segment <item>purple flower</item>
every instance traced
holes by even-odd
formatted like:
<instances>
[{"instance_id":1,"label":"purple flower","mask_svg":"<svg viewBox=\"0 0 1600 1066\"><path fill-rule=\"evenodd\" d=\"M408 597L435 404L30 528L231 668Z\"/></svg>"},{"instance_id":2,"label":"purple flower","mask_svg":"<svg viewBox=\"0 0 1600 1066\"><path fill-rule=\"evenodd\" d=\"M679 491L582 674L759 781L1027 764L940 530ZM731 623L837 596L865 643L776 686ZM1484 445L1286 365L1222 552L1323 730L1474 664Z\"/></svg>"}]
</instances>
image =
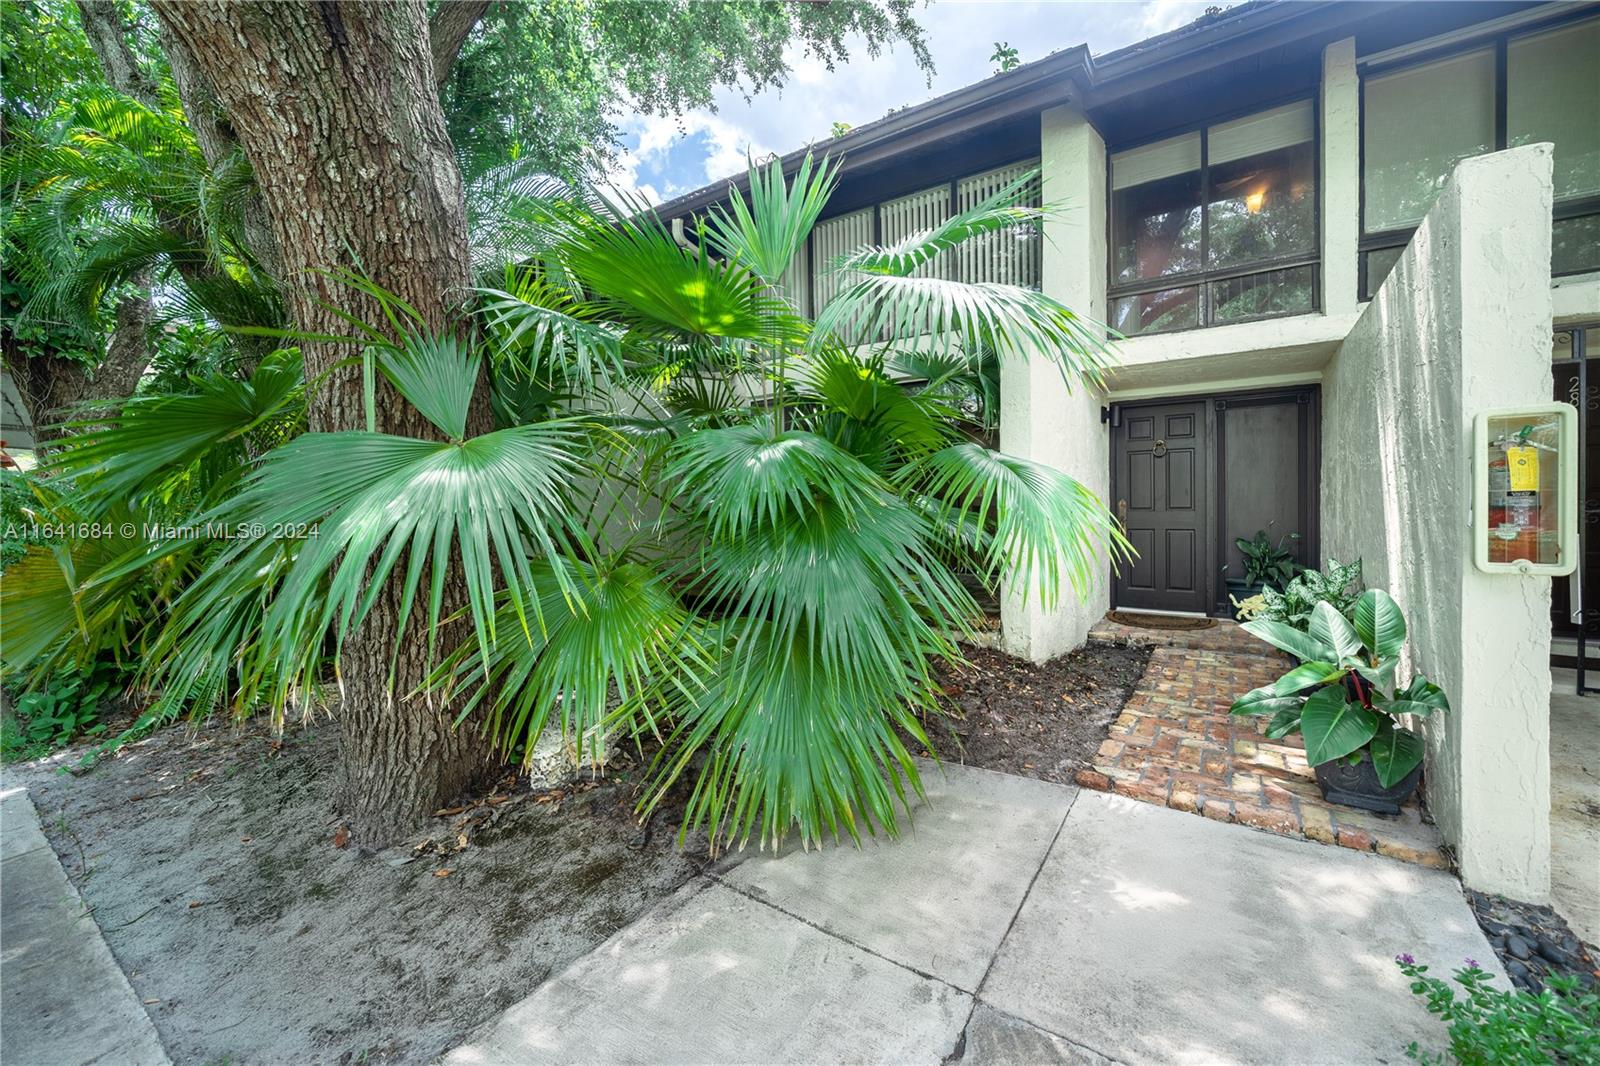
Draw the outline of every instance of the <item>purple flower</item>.
<instances>
[{"instance_id":1,"label":"purple flower","mask_svg":"<svg viewBox=\"0 0 1600 1066\"><path fill-rule=\"evenodd\" d=\"M1414 965L1415 961L1414 957L1408 953L1403 953L1396 956L1396 962L1405 965Z\"/></svg>"},{"instance_id":2,"label":"purple flower","mask_svg":"<svg viewBox=\"0 0 1600 1066\"><path fill-rule=\"evenodd\" d=\"M1478 961L1469 957L1464 960L1467 967L1475 969L1480 967Z\"/></svg>"}]
</instances>

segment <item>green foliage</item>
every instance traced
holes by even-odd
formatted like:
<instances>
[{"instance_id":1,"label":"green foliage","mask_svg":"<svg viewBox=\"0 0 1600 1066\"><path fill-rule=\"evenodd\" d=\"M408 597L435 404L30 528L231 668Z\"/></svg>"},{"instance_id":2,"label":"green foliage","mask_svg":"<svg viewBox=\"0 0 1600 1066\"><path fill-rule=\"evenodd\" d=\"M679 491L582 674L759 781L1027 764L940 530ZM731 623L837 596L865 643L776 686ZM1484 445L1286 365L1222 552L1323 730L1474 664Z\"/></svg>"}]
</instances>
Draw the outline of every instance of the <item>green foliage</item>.
<instances>
[{"instance_id":1,"label":"green foliage","mask_svg":"<svg viewBox=\"0 0 1600 1066\"><path fill-rule=\"evenodd\" d=\"M241 153L208 167L168 85L163 106L151 107L109 89L85 89L7 141L0 173L19 194L8 204L7 251L31 296L23 309L24 320L60 321L85 329L97 329L102 306L125 286L155 271L156 281L175 287L167 302L174 317L241 326L281 325L284 315L276 289L251 255L243 236L243 204L254 179Z\"/></svg>"},{"instance_id":2,"label":"green foliage","mask_svg":"<svg viewBox=\"0 0 1600 1066\"><path fill-rule=\"evenodd\" d=\"M1460 992L1442 980L1428 975L1429 966L1417 964L1408 954L1397 957L1397 965L1411 980L1410 991L1425 1000L1428 1011L1449 1025L1450 1055L1427 1052L1415 1041L1406 1048L1407 1055L1420 1062L1440 1066L1452 1061L1467 1066L1491 1066L1504 1063L1539 1064L1590 1063L1600 1061L1600 994L1581 988L1576 978L1553 976L1547 989L1537 993L1492 987L1493 977L1471 960L1452 977Z\"/></svg>"},{"instance_id":3,"label":"green foliage","mask_svg":"<svg viewBox=\"0 0 1600 1066\"><path fill-rule=\"evenodd\" d=\"M1330 558L1325 570L1303 569L1279 591L1270 587L1264 587L1261 594L1263 605L1252 617L1281 623L1303 631L1309 628L1312 615L1317 603L1327 601L1343 616L1352 616L1361 588L1361 559L1345 566Z\"/></svg>"},{"instance_id":4,"label":"green foliage","mask_svg":"<svg viewBox=\"0 0 1600 1066\"><path fill-rule=\"evenodd\" d=\"M989 58L991 62L996 64L995 73L1003 73L1013 70L1021 64L1018 49L1005 42L996 42L993 52Z\"/></svg>"},{"instance_id":5,"label":"green foliage","mask_svg":"<svg viewBox=\"0 0 1600 1066\"><path fill-rule=\"evenodd\" d=\"M462 50L440 95L451 136L472 174L481 168L474 159L495 164L528 159L538 170L574 182L602 172L620 137L614 117L620 114L671 115L711 105L717 88L736 88L749 93L781 87L789 74L788 55L799 54L833 68L858 48L875 58L897 41L908 44L920 68L931 73L932 63L911 0L890 0L886 3L766 4L680 0L641 4L627 0L563 0L551 3L493 4Z\"/></svg>"},{"instance_id":6,"label":"green foliage","mask_svg":"<svg viewBox=\"0 0 1600 1066\"><path fill-rule=\"evenodd\" d=\"M84 737L99 737L107 729L101 713L119 694L126 684L124 672L113 663L101 660L84 666L71 666L54 672L45 684L19 693L12 701L12 719L0 726L0 760L7 762L30 760Z\"/></svg>"},{"instance_id":7,"label":"green foliage","mask_svg":"<svg viewBox=\"0 0 1600 1066\"><path fill-rule=\"evenodd\" d=\"M1247 584L1281 588L1287 587L1299 568L1293 549L1284 548L1284 541L1299 541L1298 532L1287 533L1275 543L1271 541L1267 530L1258 530L1252 539L1236 538L1235 543L1244 560L1244 580Z\"/></svg>"},{"instance_id":8,"label":"green foliage","mask_svg":"<svg viewBox=\"0 0 1600 1066\"><path fill-rule=\"evenodd\" d=\"M539 205L539 254L479 294L482 330L442 335L366 278L334 275L377 300L384 323L349 320L364 358L435 430L426 439L361 430L299 432L304 390L290 352L264 361L249 383L207 379L186 393L136 400L95 433L83 425L53 469L91 514L125 498L192 528L258 529L264 534L194 541L164 536L95 548L111 558L38 559L36 604L6 600L23 619L19 657L34 670L86 642L88 614L108 633L120 607L143 602L153 623L137 632L141 686L158 695L137 727L181 713L307 711L353 633L380 604L429 633L427 696L456 700L462 726L486 728L504 753L531 752L543 729L558 728L575 747L611 734L660 743L640 805L648 811L681 782L689 796L684 832L703 827L717 844L897 831L899 813L921 787L908 743L939 708L933 661L956 659L980 612L956 570L966 566L991 590L1004 580L1051 601L1090 581L1128 548L1102 502L1060 471L986 450L971 439L956 397L990 375L993 358L1043 353L1071 380L1097 376L1107 357L1094 328L1045 296L1000 286L942 282L962 344L937 338L909 355L926 373L902 385L906 352L888 336L803 319L775 286L821 211L834 173L824 162L786 182L777 167L752 175L753 195L700 229L705 245L685 249L652 214L575 201ZM1024 187L918 239L857 254L839 269L899 282L935 254L1019 217ZM884 321L911 322L924 296L890 288L869 297ZM502 427L478 433L469 414L485 367ZM269 426L284 436L252 445Z\"/></svg>"},{"instance_id":9,"label":"green foliage","mask_svg":"<svg viewBox=\"0 0 1600 1066\"><path fill-rule=\"evenodd\" d=\"M1271 716L1266 735L1275 739L1296 731L1304 735L1308 762L1314 766L1342 758L1355 765L1369 751L1382 786L1395 786L1423 760L1422 738L1397 723L1401 715L1421 717L1450 709L1444 692L1419 674L1405 687L1396 687L1395 673L1406 636L1405 619L1397 604L1382 590L1367 590L1358 597L1348 619L1328 600L1317 602L1305 632L1279 621L1257 618L1242 625L1245 630L1303 661L1271 685L1254 689L1234 702L1230 713Z\"/></svg>"},{"instance_id":10,"label":"green foliage","mask_svg":"<svg viewBox=\"0 0 1600 1066\"><path fill-rule=\"evenodd\" d=\"M35 508L37 502L33 488L36 479L28 473L10 469L0 469L0 572L25 555L29 546L41 543Z\"/></svg>"}]
</instances>

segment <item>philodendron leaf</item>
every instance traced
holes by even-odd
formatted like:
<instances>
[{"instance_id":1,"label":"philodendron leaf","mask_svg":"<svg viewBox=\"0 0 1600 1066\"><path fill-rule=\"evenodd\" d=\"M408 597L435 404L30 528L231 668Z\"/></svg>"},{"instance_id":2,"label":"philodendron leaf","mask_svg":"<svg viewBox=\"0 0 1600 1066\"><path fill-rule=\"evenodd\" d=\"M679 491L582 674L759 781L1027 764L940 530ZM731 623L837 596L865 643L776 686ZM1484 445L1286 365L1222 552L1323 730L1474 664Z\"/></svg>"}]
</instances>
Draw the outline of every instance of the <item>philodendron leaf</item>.
<instances>
[{"instance_id":1,"label":"philodendron leaf","mask_svg":"<svg viewBox=\"0 0 1600 1066\"><path fill-rule=\"evenodd\" d=\"M1264 641L1304 661L1323 661L1336 660L1338 656L1330 644L1307 633L1280 622L1258 619L1243 624L1241 628Z\"/></svg>"},{"instance_id":2,"label":"philodendron leaf","mask_svg":"<svg viewBox=\"0 0 1600 1066\"><path fill-rule=\"evenodd\" d=\"M1283 708L1277 712L1267 725L1266 736L1270 739L1280 739L1285 736L1300 729L1301 719L1301 710L1299 706Z\"/></svg>"},{"instance_id":3,"label":"philodendron leaf","mask_svg":"<svg viewBox=\"0 0 1600 1066\"><path fill-rule=\"evenodd\" d=\"M1423 759L1424 745L1422 739L1411 731L1390 726L1382 729L1371 739L1370 750L1380 783L1386 788L1392 787L1404 779Z\"/></svg>"},{"instance_id":4,"label":"philodendron leaf","mask_svg":"<svg viewBox=\"0 0 1600 1066\"><path fill-rule=\"evenodd\" d=\"M1357 631L1332 603L1320 600L1314 607L1309 626L1309 635L1314 639L1333 648L1334 654L1328 657L1336 662L1361 657L1363 651L1362 640Z\"/></svg>"},{"instance_id":5,"label":"philodendron leaf","mask_svg":"<svg viewBox=\"0 0 1600 1066\"><path fill-rule=\"evenodd\" d=\"M1369 589L1362 593L1356 603L1354 611L1354 626L1364 644L1380 659L1398 656L1404 644L1407 632L1405 619L1398 605L1386 592L1378 589Z\"/></svg>"},{"instance_id":6,"label":"philodendron leaf","mask_svg":"<svg viewBox=\"0 0 1600 1066\"><path fill-rule=\"evenodd\" d=\"M1231 706L1230 713L1237 715L1252 714L1261 715L1278 713L1287 709L1293 710L1297 713L1302 700L1295 696L1283 696L1275 692L1273 686L1269 685L1253 689L1237 699Z\"/></svg>"},{"instance_id":7,"label":"philodendron leaf","mask_svg":"<svg viewBox=\"0 0 1600 1066\"><path fill-rule=\"evenodd\" d=\"M1340 676L1343 672L1339 667L1327 662L1319 661L1309 661L1281 676L1272 688L1277 696L1294 696L1302 689L1309 686L1322 684Z\"/></svg>"},{"instance_id":8,"label":"philodendron leaf","mask_svg":"<svg viewBox=\"0 0 1600 1066\"><path fill-rule=\"evenodd\" d=\"M1420 716L1426 716L1436 711L1449 711L1449 705L1445 693L1419 673L1409 685L1395 693L1394 698L1385 709L1392 714L1410 714Z\"/></svg>"},{"instance_id":9,"label":"philodendron leaf","mask_svg":"<svg viewBox=\"0 0 1600 1066\"><path fill-rule=\"evenodd\" d=\"M1314 767L1357 751L1377 734L1380 722L1378 715L1356 703L1346 703L1343 687L1330 686L1310 697L1302 708L1300 728L1305 739L1308 763Z\"/></svg>"},{"instance_id":10,"label":"philodendron leaf","mask_svg":"<svg viewBox=\"0 0 1600 1066\"><path fill-rule=\"evenodd\" d=\"M1351 661L1352 668L1381 692L1386 695L1393 692L1396 668L1399 660L1392 658L1387 658L1380 661L1376 667L1358 660Z\"/></svg>"}]
</instances>

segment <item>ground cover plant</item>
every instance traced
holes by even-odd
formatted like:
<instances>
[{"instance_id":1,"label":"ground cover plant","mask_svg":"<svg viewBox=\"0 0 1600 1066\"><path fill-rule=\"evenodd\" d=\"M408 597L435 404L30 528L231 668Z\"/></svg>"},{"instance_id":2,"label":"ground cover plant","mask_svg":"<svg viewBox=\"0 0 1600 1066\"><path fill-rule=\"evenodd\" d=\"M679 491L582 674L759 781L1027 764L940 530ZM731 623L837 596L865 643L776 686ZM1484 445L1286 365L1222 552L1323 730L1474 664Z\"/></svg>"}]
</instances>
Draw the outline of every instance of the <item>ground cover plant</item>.
<instances>
[{"instance_id":1,"label":"ground cover plant","mask_svg":"<svg viewBox=\"0 0 1600 1066\"><path fill-rule=\"evenodd\" d=\"M640 810L645 815L680 781L690 789L684 826L733 844L896 829L898 809L921 787L904 738L923 739L919 715L938 712L937 662L955 662L982 615L962 576L995 593L1003 580L1049 601L1088 581L1124 544L1102 502L1065 474L986 449L963 392L984 361L1049 357L1071 382L1096 382L1109 357L1098 329L1036 290L948 280L922 269L964 243L1039 224L1031 175L939 226L888 248L864 247L833 264L843 291L812 323L787 300L779 282L832 193L834 168L809 161L789 182L775 166L751 172L751 193L703 219L689 248L639 206L550 199L531 214L534 255L475 292L475 330L439 330L406 299L351 271L330 275L381 313L337 316L361 372L361 428L319 429L306 414L326 379L307 376L294 348L264 357L248 381L216 376L186 393L140 399L80 427L46 465L61 510L93 521L118 516L115 535L23 557L6 584L6 610L22 631L7 660L41 678L109 642L136 643L152 719L266 711L278 722L312 714L343 684L344 806L362 843L383 844L440 802L429 764L396 762L388 705L352 698L351 676L380 676L427 748L470 780L485 766L531 749L546 727L591 746L603 735L661 740ZM335 339L298 330L284 335L302 344ZM390 402L414 413L397 427Z\"/></svg>"},{"instance_id":2,"label":"ground cover plant","mask_svg":"<svg viewBox=\"0 0 1600 1066\"><path fill-rule=\"evenodd\" d=\"M1406 1048L1409 1057L1428 1064L1460 1063L1464 1066L1485 1066L1496 1063L1571 1064L1600 1061L1600 993L1581 989L1575 977L1551 977L1548 988L1537 993L1492 987L1493 976L1470 959L1452 977L1459 990L1443 980L1428 975L1429 967L1404 954L1395 962L1411 981L1411 992L1425 1000L1428 1010L1449 1026L1449 1054L1428 1051L1415 1041Z\"/></svg>"}]
</instances>

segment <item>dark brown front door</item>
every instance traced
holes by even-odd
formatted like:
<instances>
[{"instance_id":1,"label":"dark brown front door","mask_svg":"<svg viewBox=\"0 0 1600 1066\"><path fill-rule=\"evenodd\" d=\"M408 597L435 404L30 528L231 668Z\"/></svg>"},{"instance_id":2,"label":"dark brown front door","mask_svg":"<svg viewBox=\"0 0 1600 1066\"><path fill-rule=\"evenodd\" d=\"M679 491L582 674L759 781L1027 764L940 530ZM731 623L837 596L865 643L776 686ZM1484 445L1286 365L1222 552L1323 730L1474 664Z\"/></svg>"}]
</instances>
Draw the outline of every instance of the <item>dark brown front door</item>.
<instances>
[{"instance_id":1,"label":"dark brown front door","mask_svg":"<svg viewBox=\"0 0 1600 1066\"><path fill-rule=\"evenodd\" d=\"M1203 401L1125 407L1113 438L1115 508L1138 557L1122 566L1115 583L1115 607L1205 613L1210 608L1206 578L1208 565L1207 472L1212 465Z\"/></svg>"}]
</instances>

